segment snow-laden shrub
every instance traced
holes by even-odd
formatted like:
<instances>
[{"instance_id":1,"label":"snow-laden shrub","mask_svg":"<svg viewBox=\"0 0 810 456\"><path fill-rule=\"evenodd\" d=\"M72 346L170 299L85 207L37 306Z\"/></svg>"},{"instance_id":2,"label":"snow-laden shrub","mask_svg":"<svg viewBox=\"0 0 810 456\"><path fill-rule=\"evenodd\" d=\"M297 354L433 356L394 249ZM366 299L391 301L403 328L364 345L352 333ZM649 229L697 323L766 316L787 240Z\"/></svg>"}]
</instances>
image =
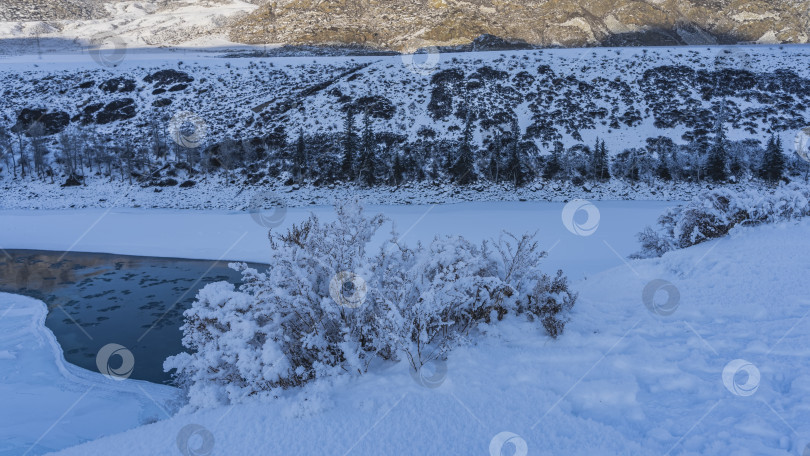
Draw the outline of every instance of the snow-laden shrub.
<instances>
[{"instance_id":1,"label":"snow-laden shrub","mask_svg":"<svg viewBox=\"0 0 810 456\"><path fill-rule=\"evenodd\" d=\"M391 349L399 348L413 368L417 369L427 362L441 357L455 345L466 340L479 324L487 324L502 319L507 313L524 314L531 319L538 319L550 335L555 338L562 332L576 297L568 288L567 280L560 270L553 279L541 272L538 265L546 253L540 249L533 235L516 236L506 233L491 246L487 241L478 246L458 236L437 237L427 248L419 244L413 250L397 242L395 238L390 241L391 248L383 248L377 259L374 271L377 286L375 296L384 312L383 329L392 339Z\"/></svg>"},{"instance_id":2,"label":"snow-laden shrub","mask_svg":"<svg viewBox=\"0 0 810 456\"><path fill-rule=\"evenodd\" d=\"M506 233L495 241L475 244L458 236L438 236L429 244L410 247L401 242L395 230L375 255L366 254L366 247L385 220L381 215L366 217L358 205L340 205L335 222L323 223L314 215L282 234L270 233L272 266L262 273L243 264L231 265L243 274L243 284L238 291L230 284L222 282L208 285L200 291L193 306L185 312L183 345L190 351L168 358L163 367L176 370L177 382L188 390L191 405L196 407L240 401L249 396L276 396L280 389L303 385L316 379L344 374L362 375L374 360L407 360L415 370L430 361L442 357L455 346L469 340L481 326L495 322L510 313L538 321L553 338L561 334L576 299L561 271L552 277L541 272L538 265L545 256L532 235L515 236Z\"/></svg>"},{"instance_id":3,"label":"snow-laden shrub","mask_svg":"<svg viewBox=\"0 0 810 456\"><path fill-rule=\"evenodd\" d=\"M771 193L764 195L752 190L738 191L727 189L717 189L706 192L696 197L687 204L668 209L659 219L657 228L647 227L637 235L643 249L633 257L640 258L658 257L671 250L684 248L727 235L733 227L771 223L795 219L810 215L810 188L797 184L787 186L780 186Z\"/></svg>"}]
</instances>

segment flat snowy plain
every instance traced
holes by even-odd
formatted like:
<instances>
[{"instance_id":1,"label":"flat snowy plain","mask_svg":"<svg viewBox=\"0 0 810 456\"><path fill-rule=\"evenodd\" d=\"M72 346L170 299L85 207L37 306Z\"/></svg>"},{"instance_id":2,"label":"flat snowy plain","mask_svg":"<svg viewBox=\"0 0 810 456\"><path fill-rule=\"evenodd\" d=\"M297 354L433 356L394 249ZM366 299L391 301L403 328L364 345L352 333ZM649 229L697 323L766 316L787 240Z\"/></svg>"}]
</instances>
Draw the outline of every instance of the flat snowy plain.
<instances>
[{"instance_id":1,"label":"flat snowy plain","mask_svg":"<svg viewBox=\"0 0 810 456\"><path fill-rule=\"evenodd\" d=\"M433 206L369 206L369 213L382 212L395 221L406 242L427 241L436 234L461 234L476 240L497 235L503 228L517 233L538 230L541 242L550 253L545 266L564 269L581 295L565 334L555 342L539 326L514 317L488 329L475 345L454 350L433 389L413 380L405 363L380 365L359 379L337 379L292 392L277 401L174 414L174 390L131 380L116 382L65 364L50 332L42 326L45 309L40 301L0 294L0 373L0 400L11 407L0 426L1 453L14 454L37 454L86 442L59 454L179 454L178 437L192 434L190 446L214 454L403 454L628 455L633 454L802 455L810 439L810 365L806 363L810 345L810 283L810 221L736 230L729 237L665 255L662 259L625 262L623 258L638 248L633 235L674 202L593 202L599 210L599 223L591 237L569 233L561 219L564 203L473 203ZM70 211L0 211L0 238L0 247L109 252L157 256L261 261L266 255L265 229L244 212L90 209ZM673 283L680 298L652 313L641 298L644 287L657 278ZM304 218L310 210L289 208L282 227ZM655 301L659 305L671 295L660 289ZM316 207L314 211L329 219L329 207Z\"/></svg>"}]
</instances>

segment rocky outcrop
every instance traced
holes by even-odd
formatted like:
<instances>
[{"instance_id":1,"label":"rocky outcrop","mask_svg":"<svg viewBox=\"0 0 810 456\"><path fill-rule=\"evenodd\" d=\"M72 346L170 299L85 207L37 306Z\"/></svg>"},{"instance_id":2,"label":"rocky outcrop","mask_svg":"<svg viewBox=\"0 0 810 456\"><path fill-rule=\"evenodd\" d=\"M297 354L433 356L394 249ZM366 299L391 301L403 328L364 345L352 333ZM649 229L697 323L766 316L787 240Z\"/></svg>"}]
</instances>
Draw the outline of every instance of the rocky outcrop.
<instances>
[{"instance_id":1,"label":"rocky outcrop","mask_svg":"<svg viewBox=\"0 0 810 456\"><path fill-rule=\"evenodd\" d=\"M352 45L374 50L410 51L427 46L466 46L482 35L501 38L500 47L513 45L564 46L702 45L747 42L780 43L806 43L810 37L810 0L248 0L146 0L139 2L112 0L2 0L0 4L0 21L16 22L13 37L86 37L104 30L104 36L120 37L129 43L152 46L176 45L189 41L228 34L232 42L253 44L276 43L290 45ZM197 15L175 14L196 9Z\"/></svg>"},{"instance_id":2,"label":"rocky outcrop","mask_svg":"<svg viewBox=\"0 0 810 456\"><path fill-rule=\"evenodd\" d=\"M23 133L27 136L44 135L52 135L61 132L70 123L70 118L67 113L60 111L50 111L46 109L26 108L21 110L17 117L17 123L10 129L16 133Z\"/></svg>"},{"instance_id":3,"label":"rocky outcrop","mask_svg":"<svg viewBox=\"0 0 810 456\"><path fill-rule=\"evenodd\" d=\"M69 20L83 19L84 20L101 18L107 15L103 7L102 2L97 0L3 0L0 4L0 21L18 22Z\"/></svg>"},{"instance_id":4,"label":"rocky outcrop","mask_svg":"<svg viewBox=\"0 0 810 456\"><path fill-rule=\"evenodd\" d=\"M466 0L282 0L268 2L252 13L235 20L230 28L230 37L233 41L248 43L323 44L359 44L373 47L407 51L426 46L448 46L468 44L483 34L545 46L721 44L744 42L806 43L810 34L810 2L789 0L761 1L734 0Z\"/></svg>"}]
</instances>

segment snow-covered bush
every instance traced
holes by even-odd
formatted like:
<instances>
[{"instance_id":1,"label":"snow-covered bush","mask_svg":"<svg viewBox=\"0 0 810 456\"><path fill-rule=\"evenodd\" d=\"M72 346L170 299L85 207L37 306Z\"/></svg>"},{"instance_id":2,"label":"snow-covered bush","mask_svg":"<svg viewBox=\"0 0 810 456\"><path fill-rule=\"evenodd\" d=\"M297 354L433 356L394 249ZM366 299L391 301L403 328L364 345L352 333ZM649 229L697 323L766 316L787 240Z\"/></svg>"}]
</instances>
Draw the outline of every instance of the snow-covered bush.
<instances>
[{"instance_id":1,"label":"snow-covered bush","mask_svg":"<svg viewBox=\"0 0 810 456\"><path fill-rule=\"evenodd\" d=\"M506 233L494 242L473 243L458 236L438 236L428 245L406 246L394 231L376 254L368 255L365 249L385 220L381 215L366 217L359 205L339 205L335 222L323 223L314 215L282 234L269 233L272 248L271 265L264 273L240 263L231 265L243 274L243 284L238 290L224 281L203 287L191 309L185 312L183 345L190 351L168 358L163 367L174 371L179 384L187 389L191 405L197 407L240 401L249 396L275 397L281 389L299 386L319 378L344 374L362 375L374 359L397 361L405 358L415 370L430 361L444 356L451 348L470 339L481 326L500 320L507 314L524 315L539 322L553 338L562 332L576 298L560 271L553 278L541 272L538 265L545 255L531 234L518 237Z\"/></svg>"},{"instance_id":2,"label":"snow-covered bush","mask_svg":"<svg viewBox=\"0 0 810 456\"><path fill-rule=\"evenodd\" d=\"M687 204L668 209L659 219L657 228L647 227L637 235L643 249L633 257L640 258L659 257L668 251L691 246L726 235L734 227L791 220L810 215L810 188L799 184L778 187L766 196L752 190L736 191L728 189L715 189L699 195Z\"/></svg>"},{"instance_id":3,"label":"snow-covered bush","mask_svg":"<svg viewBox=\"0 0 810 456\"><path fill-rule=\"evenodd\" d=\"M413 250L392 239L390 244L393 248L384 248L377 258L375 277L378 292L375 296L384 312L383 331L393 337L393 348L399 348L413 368L417 369L427 362L441 357L456 344L465 340L478 325L502 319L507 313L522 314L540 321L551 337L557 337L562 331L577 297L568 288L567 280L560 270L554 279L541 272L538 265L546 253L540 249L533 235L516 236L506 233L494 243L494 248L486 241L479 247L459 236L437 237L427 248L420 244Z\"/></svg>"}]
</instances>

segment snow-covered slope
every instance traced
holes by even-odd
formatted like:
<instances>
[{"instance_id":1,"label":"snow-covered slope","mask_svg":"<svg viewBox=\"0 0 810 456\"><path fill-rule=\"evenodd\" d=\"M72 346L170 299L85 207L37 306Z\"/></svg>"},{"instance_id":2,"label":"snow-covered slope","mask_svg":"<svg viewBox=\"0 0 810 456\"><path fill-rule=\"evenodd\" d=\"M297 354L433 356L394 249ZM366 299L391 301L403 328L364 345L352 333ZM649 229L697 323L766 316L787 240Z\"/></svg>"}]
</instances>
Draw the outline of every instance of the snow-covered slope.
<instances>
[{"instance_id":1,"label":"snow-covered slope","mask_svg":"<svg viewBox=\"0 0 810 456\"><path fill-rule=\"evenodd\" d=\"M479 168L484 168L487 151L500 150L515 117L524 141L536 146L537 156L547 156L558 139L567 146L592 145L601 137L612 155L633 147L652 147L664 138L692 147L685 155L705 147L721 117L730 140L750 139L762 144L772 133L781 136L785 153L791 155L796 132L810 123L810 75L807 46L709 47L690 47L610 49L571 49L392 56L339 57L225 57L212 52L148 51L57 55L41 61L36 55L8 58L0 72L0 124L11 131L6 149L18 150L16 132L26 135L38 120L44 127L46 147L53 152L45 160L57 160L61 153L58 132L69 131L73 141L86 142L98 157L87 173L88 188L60 189L63 167L53 166L56 176L12 180L10 164L0 171L4 193L0 198L0 207L57 207L108 206L114 201L124 206L239 208L235 202L246 186L279 186L290 182L290 156L299 132L303 130L312 163L322 173L313 178L318 189L291 194L293 205L324 204L340 192L324 196L329 165L342 159L340 144L346 114L350 109L359 119L366 110L378 139L380 161L396 153L419 165L428 176L441 174L469 117L475 145L480 146ZM426 178L425 188L399 188L390 197L375 190L369 191L377 203L568 197L585 196L544 186L544 182L504 197L505 190L484 185L456 198L456 190ZM212 167L214 176L188 182L201 190L167 186L168 195L153 187L163 179L177 183L190 176L176 169L159 169L165 163L184 160L183 154L200 150L199 168ZM243 149L260 157L252 168L240 168L238 177L222 176L221 143L235 138ZM659 188L641 191L619 184L612 189L598 189L597 198L688 198L688 192ZM116 151L135 150L156 169L137 168L134 185L109 184L110 180L127 180ZM185 120L194 125L194 149L177 147L176 127Z\"/></svg>"},{"instance_id":2,"label":"snow-covered slope","mask_svg":"<svg viewBox=\"0 0 810 456\"><path fill-rule=\"evenodd\" d=\"M84 45L101 43L125 45L129 47L186 46L204 46L228 44L226 26L230 18L253 11L257 7L248 1L236 0L217 1L203 0L164 1L160 0L132 1L102 0L6 0L0 7L0 55L16 54L34 51L46 53L81 49Z\"/></svg>"},{"instance_id":3,"label":"snow-covered slope","mask_svg":"<svg viewBox=\"0 0 810 456\"><path fill-rule=\"evenodd\" d=\"M43 302L22 296L0 293L0 455L40 454L97 438L165 418L177 408L180 402L177 389L136 380L120 381L106 377L97 372L90 372L67 363L53 333L43 325L48 310Z\"/></svg>"},{"instance_id":4,"label":"snow-covered slope","mask_svg":"<svg viewBox=\"0 0 810 456\"><path fill-rule=\"evenodd\" d=\"M546 152L554 140L592 145L597 137L605 139L611 152L644 145L648 137L666 136L681 143L683 134L700 128L712 131L721 101L725 101L725 120L730 126L729 139L753 138L762 141L772 132L782 133L786 144L791 145L795 131L809 123L810 90L809 47L798 46L621 48L571 49L364 57L223 58L207 53L129 51L51 56L43 61L34 56L7 58L0 72L0 90L5 99L0 122L26 128L39 117L49 134L70 126L110 135L116 143L136 138L140 146L157 128L165 131L172 117L183 111L194 113L205 127L200 146L210 145L227 137L244 139L261 138L271 143L280 136L293 141L301 127L308 135L340 133L347 108L361 114L368 108L375 131L415 140L426 126L441 138L456 139L470 109L479 144L508 129L512 116L518 116L522 131ZM22 110L44 110L35 116Z\"/></svg>"},{"instance_id":5,"label":"snow-covered slope","mask_svg":"<svg viewBox=\"0 0 810 456\"><path fill-rule=\"evenodd\" d=\"M381 366L359 380L320 384L275 401L180 414L170 419L65 450L62 455L176 454L179 444L219 454L485 454L580 455L659 455L663 454L740 455L801 455L810 439L807 396L810 392L810 369L808 365L810 289L806 279L810 264L810 221L737 230L729 237L672 253L655 260L634 261L574 284L582 292L566 334L556 341L548 339L536 325L511 319L489 328L476 345L454 351L429 388L413 379L404 364ZM645 288L655 279L671 282L654 296L657 306L670 297L669 307L656 307L642 298Z\"/></svg>"}]
</instances>

